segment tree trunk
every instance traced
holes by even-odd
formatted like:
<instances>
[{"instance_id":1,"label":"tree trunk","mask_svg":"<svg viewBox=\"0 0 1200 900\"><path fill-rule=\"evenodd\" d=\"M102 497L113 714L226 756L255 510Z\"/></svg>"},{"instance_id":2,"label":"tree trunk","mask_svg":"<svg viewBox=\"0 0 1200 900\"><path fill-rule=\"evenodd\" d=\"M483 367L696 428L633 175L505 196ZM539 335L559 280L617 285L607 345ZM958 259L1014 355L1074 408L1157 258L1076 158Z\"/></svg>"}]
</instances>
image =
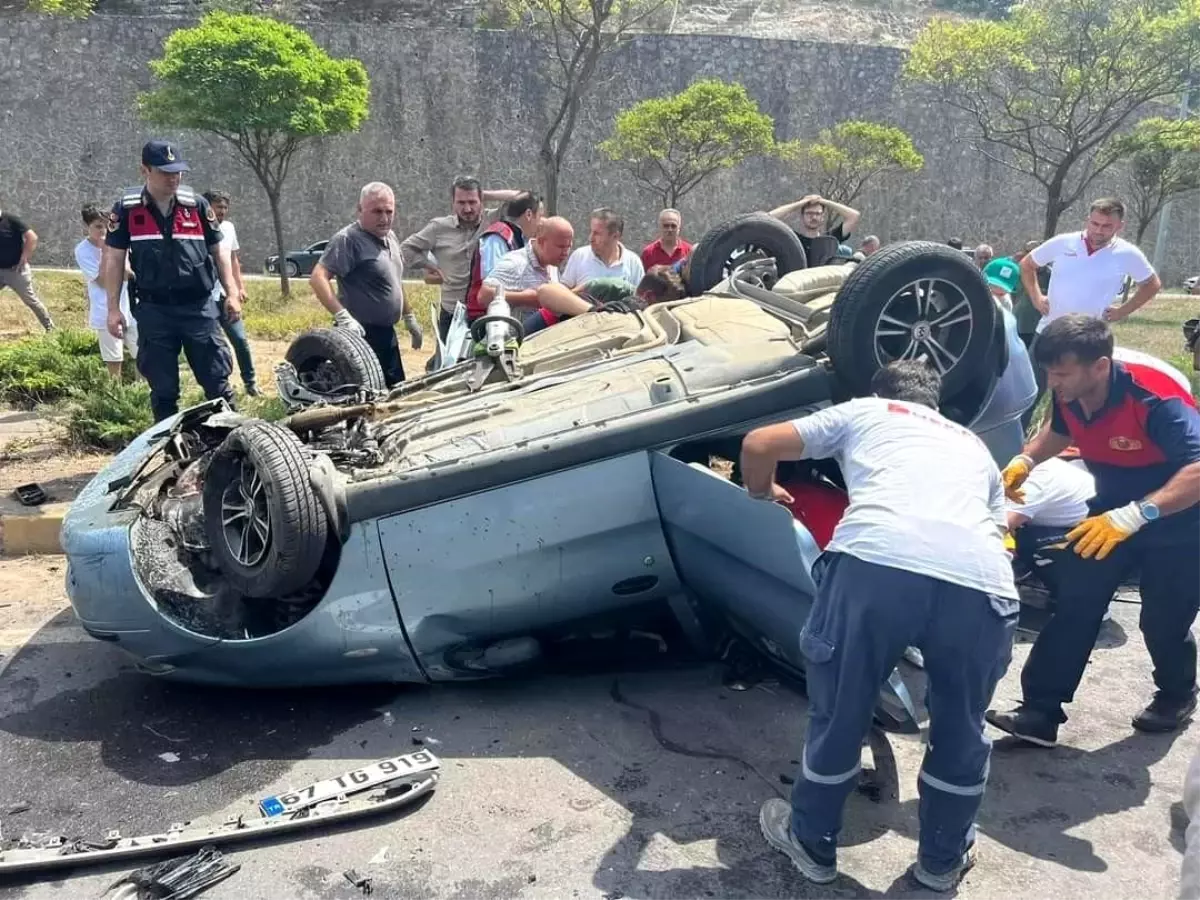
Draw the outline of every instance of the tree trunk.
<instances>
[{"instance_id":1,"label":"tree trunk","mask_svg":"<svg viewBox=\"0 0 1200 900\"><path fill-rule=\"evenodd\" d=\"M1047 189L1047 197L1043 233L1043 239L1048 239L1057 233L1058 222L1063 210L1061 199L1062 186L1061 181L1056 178Z\"/></svg>"},{"instance_id":2,"label":"tree trunk","mask_svg":"<svg viewBox=\"0 0 1200 900\"><path fill-rule=\"evenodd\" d=\"M1140 246L1145 233L1148 229L1152 219L1139 219L1137 226L1135 239L1134 243Z\"/></svg>"},{"instance_id":3,"label":"tree trunk","mask_svg":"<svg viewBox=\"0 0 1200 900\"><path fill-rule=\"evenodd\" d=\"M266 189L273 222L280 273L280 287L282 295L290 296L290 285L286 265L282 218L280 209L278 188L267 187Z\"/></svg>"},{"instance_id":4,"label":"tree trunk","mask_svg":"<svg viewBox=\"0 0 1200 900\"><path fill-rule=\"evenodd\" d=\"M558 213L559 174L554 154L552 152L539 154L542 166L544 187L544 201L547 215L552 216Z\"/></svg>"}]
</instances>

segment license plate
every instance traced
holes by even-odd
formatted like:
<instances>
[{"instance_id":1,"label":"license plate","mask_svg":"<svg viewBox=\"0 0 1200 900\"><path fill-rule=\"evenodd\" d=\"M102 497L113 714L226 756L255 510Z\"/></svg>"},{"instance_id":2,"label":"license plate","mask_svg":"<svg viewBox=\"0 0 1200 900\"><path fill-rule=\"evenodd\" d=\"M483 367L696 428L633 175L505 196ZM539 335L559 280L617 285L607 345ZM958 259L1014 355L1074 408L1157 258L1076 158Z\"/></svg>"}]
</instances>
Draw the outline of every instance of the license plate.
<instances>
[{"instance_id":1,"label":"license plate","mask_svg":"<svg viewBox=\"0 0 1200 900\"><path fill-rule=\"evenodd\" d=\"M259 809L265 817L273 817L314 805L323 801L345 794L358 792L403 776L439 768L441 763L432 753L423 750L379 761L346 773L333 779L322 780L295 791L264 798L259 803Z\"/></svg>"}]
</instances>

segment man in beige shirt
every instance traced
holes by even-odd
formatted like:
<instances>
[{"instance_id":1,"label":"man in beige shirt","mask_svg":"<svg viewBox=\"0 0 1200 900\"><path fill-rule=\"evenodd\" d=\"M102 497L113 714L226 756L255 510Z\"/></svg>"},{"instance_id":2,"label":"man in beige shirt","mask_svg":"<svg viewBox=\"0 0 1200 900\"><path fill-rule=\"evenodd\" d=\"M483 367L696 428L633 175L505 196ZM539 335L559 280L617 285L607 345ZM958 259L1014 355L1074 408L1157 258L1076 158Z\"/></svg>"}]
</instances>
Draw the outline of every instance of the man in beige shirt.
<instances>
[{"instance_id":1,"label":"man in beige shirt","mask_svg":"<svg viewBox=\"0 0 1200 900\"><path fill-rule=\"evenodd\" d=\"M470 282L472 252L482 230L497 219L499 209L485 209L483 204L488 201L505 203L516 198L520 192L515 190L482 190L478 179L468 176L460 176L452 184L453 214L432 219L422 229L406 238L400 245L406 272L423 271L425 284L441 285L441 304L437 326L441 340L445 341L457 303L464 300ZM428 257L431 253L437 264L431 264Z\"/></svg>"}]
</instances>

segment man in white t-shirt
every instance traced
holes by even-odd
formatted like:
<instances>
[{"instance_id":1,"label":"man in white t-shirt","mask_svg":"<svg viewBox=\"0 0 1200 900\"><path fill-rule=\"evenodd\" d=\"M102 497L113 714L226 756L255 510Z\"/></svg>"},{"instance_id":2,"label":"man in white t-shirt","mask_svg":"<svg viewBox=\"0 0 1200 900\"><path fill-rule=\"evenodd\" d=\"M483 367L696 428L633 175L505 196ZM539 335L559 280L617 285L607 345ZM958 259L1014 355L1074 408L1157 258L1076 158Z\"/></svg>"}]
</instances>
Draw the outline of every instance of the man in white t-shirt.
<instances>
[{"instance_id":1,"label":"man in white t-shirt","mask_svg":"<svg viewBox=\"0 0 1200 900\"><path fill-rule=\"evenodd\" d=\"M1038 466L1024 483L1025 499L1023 503L1007 501L1007 528L1012 533L1026 525L1071 529L1089 516L1088 502L1095 494L1095 480L1082 461L1071 461L1055 457Z\"/></svg>"},{"instance_id":2,"label":"man in white t-shirt","mask_svg":"<svg viewBox=\"0 0 1200 900\"><path fill-rule=\"evenodd\" d=\"M836 879L836 846L845 801L858 782L861 747L870 728L878 689L910 645L921 649L929 681L930 741L918 780L921 799L918 859L910 874L924 886L940 891L952 889L974 861L974 820L985 789L991 745L983 730L983 716L995 686L1008 667L1019 604L1011 564L1004 546L1005 502L1000 472L980 438L938 413L941 378L923 363L903 360L879 370L872 382L873 397L851 400L795 421L754 429L742 442L741 465L745 487L752 497L788 503L792 498L774 481L777 461L829 457L839 462L850 504L813 572L818 594L800 637L810 709L801 765L789 804L778 798L766 801L759 822L769 844L787 855L806 878L822 885Z\"/></svg>"},{"instance_id":3,"label":"man in white t-shirt","mask_svg":"<svg viewBox=\"0 0 1200 900\"><path fill-rule=\"evenodd\" d=\"M1060 234L1042 243L1021 260L1022 281L1033 305L1044 315L1037 327L1039 334L1050 321L1070 313L1083 313L1112 322L1125 318L1150 301L1161 289L1161 281L1140 249L1119 237L1124 225L1125 206L1119 199L1106 198L1093 201L1083 231ZM1139 286L1133 297L1118 307L1110 308L1122 290L1127 276ZM1043 294L1036 277L1038 267L1052 265L1048 291Z\"/></svg>"},{"instance_id":4,"label":"man in white t-shirt","mask_svg":"<svg viewBox=\"0 0 1200 900\"><path fill-rule=\"evenodd\" d=\"M100 284L101 262L108 218L106 211L93 203L82 208L82 221L87 230L87 237L78 243L74 249L76 264L85 277L89 302L88 327L97 333L102 359L113 378L121 378L124 349L128 350L131 359L136 359L138 335L136 321L130 311L127 286L123 285L119 301L121 312L127 322L122 339L112 336L107 327L107 290ZM131 274L126 266L126 279Z\"/></svg>"},{"instance_id":5,"label":"man in white t-shirt","mask_svg":"<svg viewBox=\"0 0 1200 900\"><path fill-rule=\"evenodd\" d=\"M610 208L600 208L593 211L590 217L589 244L578 248L570 256L561 274L561 282L578 293L583 292L590 280L600 278L621 278L636 288L644 275L644 267L639 255L629 250L622 242L624 219Z\"/></svg>"},{"instance_id":6,"label":"man in white t-shirt","mask_svg":"<svg viewBox=\"0 0 1200 900\"><path fill-rule=\"evenodd\" d=\"M219 281L213 288L213 298L218 310L218 320L233 350L246 393L251 396L258 396L255 370L242 315L233 321L226 313L226 301ZM212 190L204 193L211 206L217 219L223 242L228 244L231 260L233 281L238 293L243 312L248 299L244 284L240 262L240 244L234 223L227 218L231 203L231 196L223 191Z\"/></svg>"}]
</instances>

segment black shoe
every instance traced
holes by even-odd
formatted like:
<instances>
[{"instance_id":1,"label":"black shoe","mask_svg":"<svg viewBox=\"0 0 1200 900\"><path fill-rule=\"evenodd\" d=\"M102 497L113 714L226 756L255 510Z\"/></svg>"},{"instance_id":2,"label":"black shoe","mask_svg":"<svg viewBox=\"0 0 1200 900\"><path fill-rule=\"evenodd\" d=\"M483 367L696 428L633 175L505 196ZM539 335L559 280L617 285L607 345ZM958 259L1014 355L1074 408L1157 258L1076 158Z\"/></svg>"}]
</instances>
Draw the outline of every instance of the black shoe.
<instances>
[{"instance_id":1,"label":"black shoe","mask_svg":"<svg viewBox=\"0 0 1200 900\"><path fill-rule=\"evenodd\" d=\"M1048 748L1056 746L1058 725L1046 714L1028 707L1021 706L1009 713L1004 713L988 710L985 715L986 721L1005 732L1035 745Z\"/></svg>"},{"instance_id":2,"label":"black shoe","mask_svg":"<svg viewBox=\"0 0 1200 900\"><path fill-rule=\"evenodd\" d=\"M255 397L260 396L260 391L255 383L250 383L245 385L245 391L248 396Z\"/></svg>"},{"instance_id":3,"label":"black shoe","mask_svg":"<svg viewBox=\"0 0 1200 900\"><path fill-rule=\"evenodd\" d=\"M1150 704L1131 721L1135 729L1145 732L1162 733L1176 731L1190 720L1197 707L1197 699L1195 693L1183 700L1165 698L1160 692L1156 694Z\"/></svg>"}]
</instances>

